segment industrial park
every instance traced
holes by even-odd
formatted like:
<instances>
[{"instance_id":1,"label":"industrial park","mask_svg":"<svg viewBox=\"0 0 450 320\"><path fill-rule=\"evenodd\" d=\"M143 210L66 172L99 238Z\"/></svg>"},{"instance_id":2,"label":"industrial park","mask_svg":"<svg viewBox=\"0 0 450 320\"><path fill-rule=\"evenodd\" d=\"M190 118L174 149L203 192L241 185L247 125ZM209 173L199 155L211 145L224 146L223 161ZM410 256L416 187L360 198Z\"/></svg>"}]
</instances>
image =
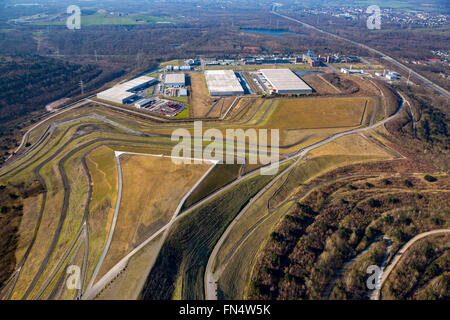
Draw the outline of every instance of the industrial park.
<instances>
[{"instance_id":1,"label":"industrial park","mask_svg":"<svg viewBox=\"0 0 450 320\"><path fill-rule=\"evenodd\" d=\"M167 62L164 67L152 71L147 75L139 76L133 79L122 82L97 94L97 98L103 101L136 108L144 112L167 118L183 118L188 116L192 111L201 108L195 105L199 99L213 99L213 108L221 100L224 104L227 97L263 96L290 96L307 95L322 92L323 86L313 88L308 83L310 76L325 74L331 70L335 73L377 79L390 82L397 81L409 81L409 77L403 77L398 73L379 66L374 67L364 58L366 70L361 68L361 58L353 56L348 57L339 54L329 55L316 55L312 49L302 55L280 56L254 55L249 58L219 60L221 59L198 57L193 59L177 60ZM207 91L202 91L206 85ZM308 80L304 80L304 75Z\"/></svg>"},{"instance_id":2,"label":"industrial park","mask_svg":"<svg viewBox=\"0 0 450 320\"><path fill-rule=\"evenodd\" d=\"M212 60L204 59L186 59L183 66L174 66L169 64L163 69L152 71L151 76L141 76L123 82L97 94L97 99L127 106L133 106L143 111L153 113L167 117L174 117L188 108L190 99L189 97L196 94L192 86L187 86L187 78L191 82L191 73L199 73L207 87L210 98L253 95L294 94L306 94L313 93L313 89L292 70L288 68L263 68L272 66L285 65L283 61L265 59L263 63L258 63L261 69L244 71L231 68L224 69L216 68L210 70L200 66L219 66L206 62ZM314 53L310 50L305 57L306 64L313 59ZM223 66L239 66L229 59ZM249 66L248 60L243 59L243 66Z\"/></svg>"}]
</instances>

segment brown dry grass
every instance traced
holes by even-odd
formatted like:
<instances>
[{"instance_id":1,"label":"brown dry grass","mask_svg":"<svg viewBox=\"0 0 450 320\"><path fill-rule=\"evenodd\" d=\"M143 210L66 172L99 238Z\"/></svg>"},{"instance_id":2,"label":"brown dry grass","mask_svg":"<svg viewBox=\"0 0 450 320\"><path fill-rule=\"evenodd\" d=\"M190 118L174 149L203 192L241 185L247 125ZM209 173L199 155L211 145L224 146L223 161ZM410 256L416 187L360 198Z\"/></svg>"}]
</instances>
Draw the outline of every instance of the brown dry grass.
<instances>
[{"instance_id":1,"label":"brown dry grass","mask_svg":"<svg viewBox=\"0 0 450 320\"><path fill-rule=\"evenodd\" d=\"M118 186L117 177L117 168L114 157L114 152L110 147L102 146L92 151L88 156L86 160L90 174L92 178L93 190L90 207L90 214L88 219L89 225L89 254L87 275L90 276L100 256L106 241L107 235L112 222Z\"/></svg>"},{"instance_id":2,"label":"brown dry grass","mask_svg":"<svg viewBox=\"0 0 450 320\"><path fill-rule=\"evenodd\" d=\"M348 127L359 126L361 121L365 105L367 100L373 100L370 98L354 97L356 98L321 98L281 100L272 116L263 127L270 128L277 128L281 129L296 128L325 128Z\"/></svg>"},{"instance_id":3,"label":"brown dry grass","mask_svg":"<svg viewBox=\"0 0 450 320\"><path fill-rule=\"evenodd\" d=\"M327 81L324 78L317 74L310 74L302 77L305 82L314 89L317 93L322 94L332 94L341 93L338 89L334 87Z\"/></svg>"},{"instance_id":4,"label":"brown dry grass","mask_svg":"<svg viewBox=\"0 0 450 320\"><path fill-rule=\"evenodd\" d=\"M208 169L209 164L175 165L170 158L162 158L150 156L122 155L121 160L123 179L123 185L122 198L117 222L110 248L101 269L100 276L143 241L169 222L183 196L187 193Z\"/></svg>"},{"instance_id":5,"label":"brown dry grass","mask_svg":"<svg viewBox=\"0 0 450 320\"><path fill-rule=\"evenodd\" d=\"M141 250L131 257L124 271L111 283L104 289L96 299L101 300L113 300L117 299L122 300L134 300L139 294L142 288L143 283L156 259L159 251L162 244L163 236L159 235Z\"/></svg>"},{"instance_id":6,"label":"brown dry grass","mask_svg":"<svg viewBox=\"0 0 450 320\"><path fill-rule=\"evenodd\" d=\"M46 202L45 210L35 242L31 251L27 259L27 263L23 267L19 278L17 282L13 293L11 297L12 300L21 299L35 275L36 271L44 259L47 249L50 245L52 238L52 236L55 232L57 221L61 211L61 206L63 201L64 193L60 180L61 179L56 165L52 166L46 166L41 172L42 176L45 176L47 179L46 183L48 188L48 198ZM34 211L38 214L39 207Z\"/></svg>"},{"instance_id":7,"label":"brown dry grass","mask_svg":"<svg viewBox=\"0 0 450 320\"><path fill-rule=\"evenodd\" d=\"M254 98L241 98L234 107L228 114L226 118L226 120L230 120L231 119L236 121L241 120L245 117L243 116L248 113L250 109L256 105L258 101Z\"/></svg>"},{"instance_id":8,"label":"brown dry grass","mask_svg":"<svg viewBox=\"0 0 450 320\"><path fill-rule=\"evenodd\" d=\"M385 150L371 142L366 138L359 134L352 134L337 139L325 145L311 151L310 155L312 158L320 156L329 155L367 155L379 157L383 157L390 158L390 154Z\"/></svg>"},{"instance_id":9,"label":"brown dry grass","mask_svg":"<svg viewBox=\"0 0 450 320\"><path fill-rule=\"evenodd\" d=\"M216 99L211 98L208 91L205 78L203 73L189 73L190 80L191 86L191 94L190 101L191 111L194 117L203 117L209 110L213 104Z\"/></svg>"},{"instance_id":10,"label":"brown dry grass","mask_svg":"<svg viewBox=\"0 0 450 320\"><path fill-rule=\"evenodd\" d=\"M42 200L42 195L38 195L33 197L23 199L23 214L20 225L19 230L20 236L18 240L18 245L15 253L16 261L21 261L32 239L36 225L38 221L38 215L35 208L39 208L40 204Z\"/></svg>"}]
</instances>

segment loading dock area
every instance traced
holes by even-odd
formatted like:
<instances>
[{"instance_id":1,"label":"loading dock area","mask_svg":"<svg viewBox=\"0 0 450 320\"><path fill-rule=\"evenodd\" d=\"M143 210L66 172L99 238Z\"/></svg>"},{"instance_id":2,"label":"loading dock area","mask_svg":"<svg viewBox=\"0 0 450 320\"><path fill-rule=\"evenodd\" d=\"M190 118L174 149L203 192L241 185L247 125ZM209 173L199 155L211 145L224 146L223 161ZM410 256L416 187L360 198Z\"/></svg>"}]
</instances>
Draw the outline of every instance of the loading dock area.
<instances>
[{"instance_id":1,"label":"loading dock area","mask_svg":"<svg viewBox=\"0 0 450 320\"><path fill-rule=\"evenodd\" d=\"M293 72L289 69L262 69L258 71L263 78L264 78L262 82L267 89L272 93L290 94L301 93L310 93L313 91L311 87L307 85L304 81Z\"/></svg>"}]
</instances>

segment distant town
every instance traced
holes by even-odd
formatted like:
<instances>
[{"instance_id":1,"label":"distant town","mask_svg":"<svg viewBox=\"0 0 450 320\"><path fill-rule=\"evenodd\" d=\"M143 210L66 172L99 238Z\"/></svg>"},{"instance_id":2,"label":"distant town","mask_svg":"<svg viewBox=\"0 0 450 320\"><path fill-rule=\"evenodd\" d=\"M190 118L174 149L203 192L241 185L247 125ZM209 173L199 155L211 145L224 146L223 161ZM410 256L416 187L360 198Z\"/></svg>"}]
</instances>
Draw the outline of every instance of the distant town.
<instances>
[{"instance_id":1,"label":"distant town","mask_svg":"<svg viewBox=\"0 0 450 320\"><path fill-rule=\"evenodd\" d=\"M444 14L439 14L427 12L408 10L409 11L402 10L398 10L391 8L382 8L381 13L382 21L403 26L432 27L442 26L447 24L450 19L450 15ZM333 17L344 18L350 20L357 20L361 18L361 16L365 15L365 8L349 6L351 7L332 7L328 8L326 7L320 8L299 10L299 13L303 14L322 15Z\"/></svg>"}]
</instances>

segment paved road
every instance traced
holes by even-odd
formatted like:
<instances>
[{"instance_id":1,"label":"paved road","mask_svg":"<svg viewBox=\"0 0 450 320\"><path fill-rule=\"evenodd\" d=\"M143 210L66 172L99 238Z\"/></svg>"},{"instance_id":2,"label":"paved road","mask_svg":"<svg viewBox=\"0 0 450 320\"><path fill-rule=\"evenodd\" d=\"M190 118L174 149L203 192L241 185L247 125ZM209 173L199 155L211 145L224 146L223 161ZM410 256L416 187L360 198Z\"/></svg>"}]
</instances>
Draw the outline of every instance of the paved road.
<instances>
[{"instance_id":1,"label":"paved road","mask_svg":"<svg viewBox=\"0 0 450 320\"><path fill-rule=\"evenodd\" d=\"M71 186L69 180L65 171L64 167L69 158L70 158L75 154L93 143L89 142L80 146L76 148L71 151L59 161L58 165L58 169L63 183L64 194L63 203L59 220L54 234L50 245L37 273L36 274L27 290L22 298L22 299L26 299L29 295L33 289L42 274L44 270L47 266L48 262L56 247L67 215L69 204L69 200L71 192ZM71 139L58 150L58 152L53 154L53 158L51 157L43 162L44 165L59 154L74 139L74 137ZM81 227L78 232L77 239L81 233ZM41 168L42 163L39 167L38 175ZM72 246L75 245L75 241L72 242ZM45 181L42 185L45 186Z\"/></svg>"},{"instance_id":2,"label":"paved road","mask_svg":"<svg viewBox=\"0 0 450 320\"><path fill-rule=\"evenodd\" d=\"M337 281L345 272L351 264L370 250L374 245L380 241L380 239L377 239L368 247L356 256L344 264L344 265L336 275L333 280L332 282L327 289L325 293L324 298L328 300L331 293ZM384 260L381 267L383 269L386 261L389 255L390 250L392 246L392 242L391 241L388 237L384 236L383 237L387 242L388 240L388 245L385 256Z\"/></svg>"},{"instance_id":3,"label":"paved road","mask_svg":"<svg viewBox=\"0 0 450 320\"><path fill-rule=\"evenodd\" d=\"M412 129L414 138L416 138L416 123L413 111L411 106L408 100L407 103L409 108L411 119L412 125Z\"/></svg>"},{"instance_id":4,"label":"paved road","mask_svg":"<svg viewBox=\"0 0 450 320\"><path fill-rule=\"evenodd\" d=\"M34 232L33 237L21 262L20 262L16 271L13 275L14 277L14 282L12 285L12 289L13 289L21 272L22 268L26 261L34 245L40 226L46 202L47 194L47 188L44 179L41 177L40 172L43 167L51 161L67 147L71 142L86 135L80 135L82 136L73 137L48 158L38 165L34 170L34 174L43 187L44 189L37 223ZM112 142L113 141L117 143L121 142L138 143L143 143L142 141L125 139L99 138L86 143L75 150L79 150L86 148L96 143L108 141ZM89 173L87 170L89 185L88 198L84 214L83 220L86 221L88 216L89 211L88 211L90 200L90 196L92 193L91 183L92 184L91 178ZM44 270L45 266L42 264L32 283L24 296L25 299L29 294ZM61 223L61 219L65 219L64 209L68 203L64 203L61 213L60 221L58 224L59 231L53 236L53 240L58 239L61 231L59 227ZM52 253L54 248L54 247L48 250L45 260L48 260ZM69 189L65 189L64 201L68 201L68 197ZM157 144L154 142L146 142L152 144ZM67 156L63 159L68 160ZM11 294L13 290L9 290ZM114 145L114 142L109 144ZM159 145L165 143L158 143Z\"/></svg>"},{"instance_id":5,"label":"paved road","mask_svg":"<svg viewBox=\"0 0 450 320\"><path fill-rule=\"evenodd\" d=\"M63 125L76 122L85 119L95 119L107 123L120 129L121 130L137 136L155 136L170 137L169 135L151 134L144 134L128 128L104 117L94 113L89 115L79 117L65 121L54 123L49 126L41 137L32 148L22 155L24 156L28 154L46 141L46 138L58 128ZM62 147L56 152L37 167L34 174L44 187L43 199L37 225L31 242L24 257L16 271L11 278L15 281L11 286L12 290L20 274L21 269L28 257L36 238L45 205L47 193L44 180L39 173L41 169L58 155L70 143L76 138L72 138ZM31 284L23 298L27 298L36 283L44 270L46 264L52 253L60 234L61 228L64 221L68 203L68 198L70 187L67 181L64 183L65 189L65 194L63 207L61 217L57 227L57 231L53 238L52 244L38 272L35 276ZM38 124L29 129L23 138L23 142L31 131L48 120L62 113L83 105L89 101L83 100L73 104L74 105L42 121ZM24 157L19 157L2 169L6 169ZM1 176L6 175L11 172L4 172ZM85 147L93 143L86 144L82 146ZM64 181L65 174L61 172ZM94 143L101 141L99 140L95 140ZM37 152L36 154L31 157L37 156ZM68 159L67 155L64 159ZM60 171L61 169L61 162L60 165ZM16 170L17 168L12 169Z\"/></svg>"},{"instance_id":6,"label":"paved road","mask_svg":"<svg viewBox=\"0 0 450 320\"><path fill-rule=\"evenodd\" d=\"M82 136L73 137L52 155L37 167L34 171L36 178L44 188L42 201L37 223L35 227L34 233L30 243L23 257L16 270L8 281L13 280L13 282L10 286L9 292L7 298L9 298L21 273L22 268L26 261L34 245L40 225L46 201L47 192L45 182L38 172L50 161L56 157L67 145L76 139L85 136L81 135ZM146 134L140 133L123 126L102 116L96 114L92 114L65 121L51 124L34 146L23 155L24 156L43 143L46 139L54 130L62 125L85 119L91 118L99 120L109 124L131 134L136 134L141 136ZM83 157L83 165L89 181L88 203L84 215L84 221L87 221L89 203L92 192L91 185L92 181ZM39 125L59 114L80 106L84 104L84 100L82 100L73 104L61 112L40 122ZM8 174L12 171L18 169L21 165L11 170L0 175L0 177ZM33 126L24 136L23 141L25 141L26 136L37 126ZM22 157L15 160L14 163L9 163L8 167L23 158ZM39 153L35 153L28 161L35 157ZM20 170L22 170L31 164L27 164ZM38 274L39 278L43 270L43 268ZM27 292L24 297L28 296L29 292ZM31 286L35 286L33 282ZM86 239L88 243L88 236ZM88 228L86 224L86 229Z\"/></svg>"},{"instance_id":7,"label":"paved road","mask_svg":"<svg viewBox=\"0 0 450 320\"><path fill-rule=\"evenodd\" d=\"M29 129L27 131L23 136L20 144L12 154L8 157L6 161L8 161L13 155L18 153L23 147L25 143L29 136L30 132L39 126L51 119L73 109L81 106L89 102L89 97L78 101L77 101L65 107L62 111L57 112L41 121L36 124ZM19 160L24 156L33 150L34 150L35 146L34 146L23 153L21 156L17 157L13 161L9 162L0 168L0 172L1 171L7 168ZM41 138L42 139L46 137L46 131Z\"/></svg>"},{"instance_id":8,"label":"paved road","mask_svg":"<svg viewBox=\"0 0 450 320\"><path fill-rule=\"evenodd\" d=\"M73 155L84 148L100 140L93 140L69 152L58 164L59 171L62 178L64 190L64 195L63 204L60 217L52 242L40 267L27 290L22 298L22 299L26 299L33 289L44 270L56 246L66 217L70 193L70 184L64 169L65 162ZM34 172L37 179L41 184L44 187L43 198L37 224L34 233L32 240L19 266L19 271L24 264L28 257L34 244L41 223L46 201L47 193L46 185L44 180L40 175L40 170L60 153L72 142L83 136L76 136L78 137L73 137L47 159L38 166ZM49 127L51 132L60 126L65 124L72 123L79 120L92 118L109 124L129 133L141 136L143 136L142 133L134 131L104 117L96 114L85 116L54 124ZM83 219L85 223L87 219L88 209L85 210ZM90 186L92 182L90 176L88 174L89 184ZM66 111L79 106L78 104L64 111ZM90 195L92 191L91 189L88 193L89 196L88 201L90 201ZM16 276L17 278L20 274L20 271Z\"/></svg>"},{"instance_id":9,"label":"paved road","mask_svg":"<svg viewBox=\"0 0 450 320\"><path fill-rule=\"evenodd\" d=\"M380 280L387 262L388 258L390 255L392 249L393 243L391 239L385 235L382 237L387 241L388 245L386 249L385 255L383 259L382 263L380 267L381 269ZM379 295L380 289L376 289L369 295L369 299L372 300L377 300L379 299Z\"/></svg>"},{"instance_id":10,"label":"paved road","mask_svg":"<svg viewBox=\"0 0 450 320\"><path fill-rule=\"evenodd\" d=\"M90 289L92 287L95 280L105 258L111 244L115 229L118 217L122 194L122 169L120 163L120 157L121 153L115 152L115 157L118 174L118 192L117 196L115 209L111 226L109 232L107 240L99 260L94 270L89 283L87 287L87 293Z\"/></svg>"},{"instance_id":11,"label":"paved road","mask_svg":"<svg viewBox=\"0 0 450 320\"><path fill-rule=\"evenodd\" d=\"M150 135L139 132L126 127L103 116L93 113L91 114L60 122L52 123L46 130L37 142L28 150L19 157L18 157L12 162L0 169L2 171L8 168L22 159L32 151L36 149L41 145L45 143L46 139L58 128L64 125L76 122L87 119L93 119L101 121L110 125L116 127L125 132L138 136L150 136ZM8 171L1 173L0 178L8 174L13 171L15 171L24 164L20 164L20 165ZM38 154L36 153L27 160L28 161L35 157ZM84 104L79 104L69 109L80 106ZM20 170L22 170L28 166L26 166ZM29 133L27 131L26 135ZM49 119L46 119L44 122ZM64 111L68 111L68 109Z\"/></svg>"},{"instance_id":12,"label":"paved road","mask_svg":"<svg viewBox=\"0 0 450 320\"><path fill-rule=\"evenodd\" d=\"M64 222L68 204L68 200L70 195L70 188L68 187L68 181L64 182L65 177L67 179L65 172L60 172L63 179L64 188L65 192L64 196L63 205L61 211L60 221L58 222L57 229L53 237L52 243L46 254L45 258L26 293L22 299L25 299L29 294L44 271L50 257L52 255L60 235L62 226ZM44 166L61 152L69 144L74 140L81 137L80 136L72 138L48 159L39 165L35 170L36 177L44 187L44 191L39 216L39 220L36 227L34 237L27 250L22 262L19 266L19 272L26 260L34 244L35 238L39 229L40 223L45 206L47 192L45 182L39 173L43 166ZM105 142L109 141L111 143L105 143L102 145L120 146L119 142L138 143L143 143L143 141L136 140L109 138L99 138L94 140L93 140L86 143L73 150L60 161L59 166L64 167L64 162L75 153L90 146L100 142ZM88 173L89 185L88 197L83 218L83 221L87 221L89 212L89 208L92 192L92 181L90 176ZM151 144L156 144L160 145L165 143L145 142ZM86 223L86 233L88 226ZM84 227L82 226L80 230Z\"/></svg>"},{"instance_id":13,"label":"paved road","mask_svg":"<svg viewBox=\"0 0 450 320\"><path fill-rule=\"evenodd\" d=\"M337 281L344 273L350 265L360 257L369 251L375 244L379 242L379 238L373 242L364 250L356 256L351 259L344 264L344 265L335 276L329 286L328 286L326 291L324 295L324 298L328 300L332 290L334 287Z\"/></svg>"},{"instance_id":14,"label":"paved road","mask_svg":"<svg viewBox=\"0 0 450 320\"><path fill-rule=\"evenodd\" d=\"M280 179L297 165L301 158L300 156L292 165L280 174L256 194L241 211L230 224L222 235L218 242L216 244L209 258L205 272L204 277L205 292L205 296L206 300L217 300L217 285L216 285L218 278L222 272L223 265L214 273L212 272L212 268L217 255L221 247L234 226L240 219L262 195Z\"/></svg>"},{"instance_id":15,"label":"paved road","mask_svg":"<svg viewBox=\"0 0 450 320\"><path fill-rule=\"evenodd\" d=\"M417 235L406 243L396 254L392 261L386 270L382 275L381 278L381 282L380 287L382 288L385 282L406 251L414 244L418 241L428 236L443 233L450 233L450 229L436 229L438 230L434 230L422 233L418 235Z\"/></svg>"},{"instance_id":16,"label":"paved road","mask_svg":"<svg viewBox=\"0 0 450 320\"><path fill-rule=\"evenodd\" d=\"M79 241L79 240L84 238L85 234L83 232L85 228L86 222L84 222L82 226L77 233L77 234L71 244L65 252L61 258L59 262L54 268L51 273L49 277L40 288L37 293L34 297L33 300L37 300L41 298L42 295L63 265L66 260L69 256L76 244L78 243L77 249L75 251L72 255L72 260L77 253L83 241Z\"/></svg>"},{"instance_id":17,"label":"paved road","mask_svg":"<svg viewBox=\"0 0 450 320\"><path fill-rule=\"evenodd\" d=\"M410 73L428 87L434 90L448 99L450 99L450 92L439 86L418 73L402 64L393 58L381 52L366 45L357 42L329 32L325 31L296 19L290 17L271 10L271 13L294 22L301 24L306 27L314 30L318 32L335 38L344 41L348 42L365 49L370 52L375 53L381 56L381 58L393 64L403 71Z\"/></svg>"}]
</instances>

